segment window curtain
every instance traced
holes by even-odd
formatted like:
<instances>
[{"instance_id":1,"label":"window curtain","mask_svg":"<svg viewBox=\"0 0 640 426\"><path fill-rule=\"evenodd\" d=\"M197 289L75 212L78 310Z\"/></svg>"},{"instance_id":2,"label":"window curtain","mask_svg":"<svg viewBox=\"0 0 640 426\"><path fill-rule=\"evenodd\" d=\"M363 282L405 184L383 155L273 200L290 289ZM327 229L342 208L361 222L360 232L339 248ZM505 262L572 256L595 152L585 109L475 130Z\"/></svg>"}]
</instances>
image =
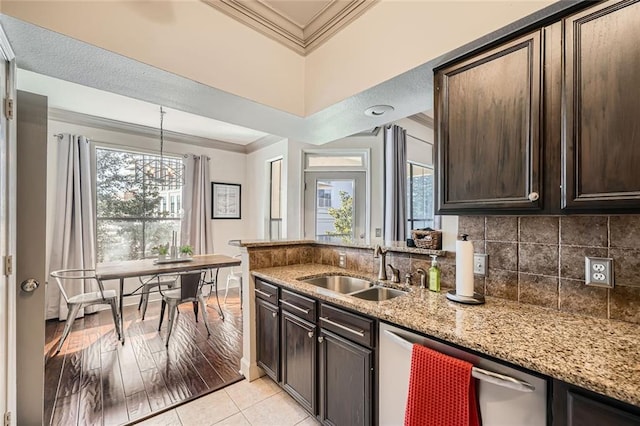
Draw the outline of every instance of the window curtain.
<instances>
[{"instance_id":1,"label":"window curtain","mask_svg":"<svg viewBox=\"0 0 640 426\"><path fill-rule=\"evenodd\" d=\"M384 198L385 202L384 221L384 237L385 241L404 241L406 237L406 226L407 216L406 212L407 182L407 178L406 169L407 165L406 142L406 130L399 126L395 125L390 125L384 127Z\"/></svg>"},{"instance_id":2,"label":"window curtain","mask_svg":"<svg viewBox=\"0 0 640 426\"><path fill-rule=\"evenodd\" d=\"M210 158L205 156L189 155L185 159L185 183L183 187L183 205L184 215L181 224L181 244L188 244L192 246L195 254L214 253L211 214L211 192L210 169Z\"/></svg>"},{"instance_id":3,"label":"window curtain","mask_svg":"<svg viewBox=\"0 0 640 426\"><path fill-rule=\"evenodd\" d=\"M57 143L57 170L52 244L49 262L49 272L64 269L94 269L96 257L95 249L95 216L92 189L92 177L90 161L90 143L86 137L67 134L60 134ZM54 280L50 279L47 288L46 318L58 318L65 321L68 312L66 303ZM69 280L63 283L68 296L89 292L98 291L97 285L92 281ZM95 307L88 307L82 314L95 311Z\"/></svg>"}]
</instances>

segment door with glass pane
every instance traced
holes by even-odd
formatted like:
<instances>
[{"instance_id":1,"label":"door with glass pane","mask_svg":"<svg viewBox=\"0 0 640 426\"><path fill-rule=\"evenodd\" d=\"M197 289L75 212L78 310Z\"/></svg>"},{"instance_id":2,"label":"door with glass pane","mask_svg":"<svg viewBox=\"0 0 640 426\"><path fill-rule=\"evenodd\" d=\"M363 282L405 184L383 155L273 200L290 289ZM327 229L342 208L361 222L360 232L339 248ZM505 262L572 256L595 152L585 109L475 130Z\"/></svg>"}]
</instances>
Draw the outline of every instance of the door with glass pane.
<instances>
[{"instance_id":1,"label":"door with glass pane","mask_svg":"<svg viewBox=\"0 0 640 426\"><path fill-rule=\"evenodd\" d=\"M305 238L321 241L336 242L346 242L361 241L366 239L365 217L366 207L366 184L364 172L306 172L305 177L305 209L304 213L305 221Z\"/></svg>"}]
</instances>

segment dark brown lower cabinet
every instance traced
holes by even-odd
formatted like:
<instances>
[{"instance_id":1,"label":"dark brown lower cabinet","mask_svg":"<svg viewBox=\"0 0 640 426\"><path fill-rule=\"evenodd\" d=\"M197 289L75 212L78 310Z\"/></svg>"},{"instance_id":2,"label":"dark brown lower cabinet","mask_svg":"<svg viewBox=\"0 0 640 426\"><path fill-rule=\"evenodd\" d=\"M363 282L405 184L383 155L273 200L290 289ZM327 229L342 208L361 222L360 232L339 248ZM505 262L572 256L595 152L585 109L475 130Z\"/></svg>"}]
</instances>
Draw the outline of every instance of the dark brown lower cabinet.
<instances>
[{"instance_id":1,"label":"dark brown lower cabinet","mask_svg":"<svg viewBox=\"0 0 640 426\"><path fill-rule=\"evenodd\" d=\"M281 320L281 337L282 385L285 390L305 408L314 415L317 413L316 406L316 351L317 347L316 330L316 325L310 323L283 309Z\"/></svg>"},{"instance_id":2,"label":"dark brown lower cabinet","mask_svg":"<svg viewBox=\"0 0 640 426\"><path fill-rule=\"evenodd\" d=\"M339 426L346 425L372 425L373 377L373 354L372 350L362 347L321 328L319 339L320 345L319 353L320 373L320 413L323 424Z\"/></svg>"},{"instance_id":3,"label":"dark brown lower cabinet","mask_svg":"<svg viewBox=\"0 0 640 426\"><path fill-rule=\"evenodd\" d=\"M640 408L631 406L566 383L554 380L553 385L553 426L640 426Z\"/></svg>"},{"instance_id":4,"label":"dark brown lower cabinet","mask_svg":"<svg viewBox=\"0 0 640 426\"><path fill-rule=\"evenodd\" d=\"M279 329L279 307L256 297L256 331L257 353L257 364L262 367L267 375L277 382L280 380L280 359L279 343L280 336Z\"/></svg>"}]
</instances>

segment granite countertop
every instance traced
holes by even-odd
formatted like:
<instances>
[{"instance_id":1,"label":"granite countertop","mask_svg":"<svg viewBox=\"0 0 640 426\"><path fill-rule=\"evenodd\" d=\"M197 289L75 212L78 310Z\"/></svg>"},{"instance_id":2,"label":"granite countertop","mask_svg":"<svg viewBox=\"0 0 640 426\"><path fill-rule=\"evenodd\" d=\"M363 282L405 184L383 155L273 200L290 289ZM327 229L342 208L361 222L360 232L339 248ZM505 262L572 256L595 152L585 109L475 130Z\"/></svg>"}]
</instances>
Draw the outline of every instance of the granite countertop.
<instances>
[{"instance_id":1,"label":"granite countertop","mask_svg":"<svg viewBox=\"0 0 640 426\"><path fill-rule=\"evenodd\" d=\"M630 323L564 313L550 309L489 297L485 305L472 306L455 303L446 299L445 292L437 293L413 287L408 295L380 302L374 302L336 293L302 282L299 278L337 273L362 277L377 281L374 276L367 276L357 272L319 264L305 264L254 270L253 275L297 291L428 335L433 336L511 363L588 389L640 407L640 326Z\"/></svg>"},{"instance_id":2,"label":"granite countertop","mask_svg":"<svg viewBox=\"0 0 640 426\"><path fill-rule=\"evenodd\" d=\"M314 245L320 245L349 248L366 249L374 250L377 244L375 243L364 243L356 242L352 243L330 242L311 240L285 239L283 240L230 240L229 245L238 247L253 248L261 248L282 246L305 245L313 244ZM435 255L442 257L447 255L448 252L443 250L436 250L424 249L416 247L408 247L404 241L393 241L391 242L380 242L379 245L384 249L393 252L412 253L416 254Z\"/></svg>"}]
</instances>

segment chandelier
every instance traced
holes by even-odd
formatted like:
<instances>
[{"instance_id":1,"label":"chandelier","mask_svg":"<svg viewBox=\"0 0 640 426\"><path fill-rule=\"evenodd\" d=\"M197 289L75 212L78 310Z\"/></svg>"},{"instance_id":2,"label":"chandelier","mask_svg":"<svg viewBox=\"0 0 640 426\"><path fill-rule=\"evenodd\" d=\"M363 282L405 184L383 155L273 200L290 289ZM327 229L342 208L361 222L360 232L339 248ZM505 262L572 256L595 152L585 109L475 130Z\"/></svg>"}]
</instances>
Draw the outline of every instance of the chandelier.
<instances>
[{"instance_id":1,"label":"chandelier","mask_svg":"<svg viewBox=\"0 0 640 426\"><path fill-rule=\"evenodd\" d=\"M135 162L136 166L136 176L142 178L147 185L162 187L164 189L178 189L182 187L184 183L184 165L181 159L173 157L164 158L164 131L163 124L165 112L161 105L160 110L160 156L154 155L143 155L142 159Z\"/></svg>"}]
</instances>

